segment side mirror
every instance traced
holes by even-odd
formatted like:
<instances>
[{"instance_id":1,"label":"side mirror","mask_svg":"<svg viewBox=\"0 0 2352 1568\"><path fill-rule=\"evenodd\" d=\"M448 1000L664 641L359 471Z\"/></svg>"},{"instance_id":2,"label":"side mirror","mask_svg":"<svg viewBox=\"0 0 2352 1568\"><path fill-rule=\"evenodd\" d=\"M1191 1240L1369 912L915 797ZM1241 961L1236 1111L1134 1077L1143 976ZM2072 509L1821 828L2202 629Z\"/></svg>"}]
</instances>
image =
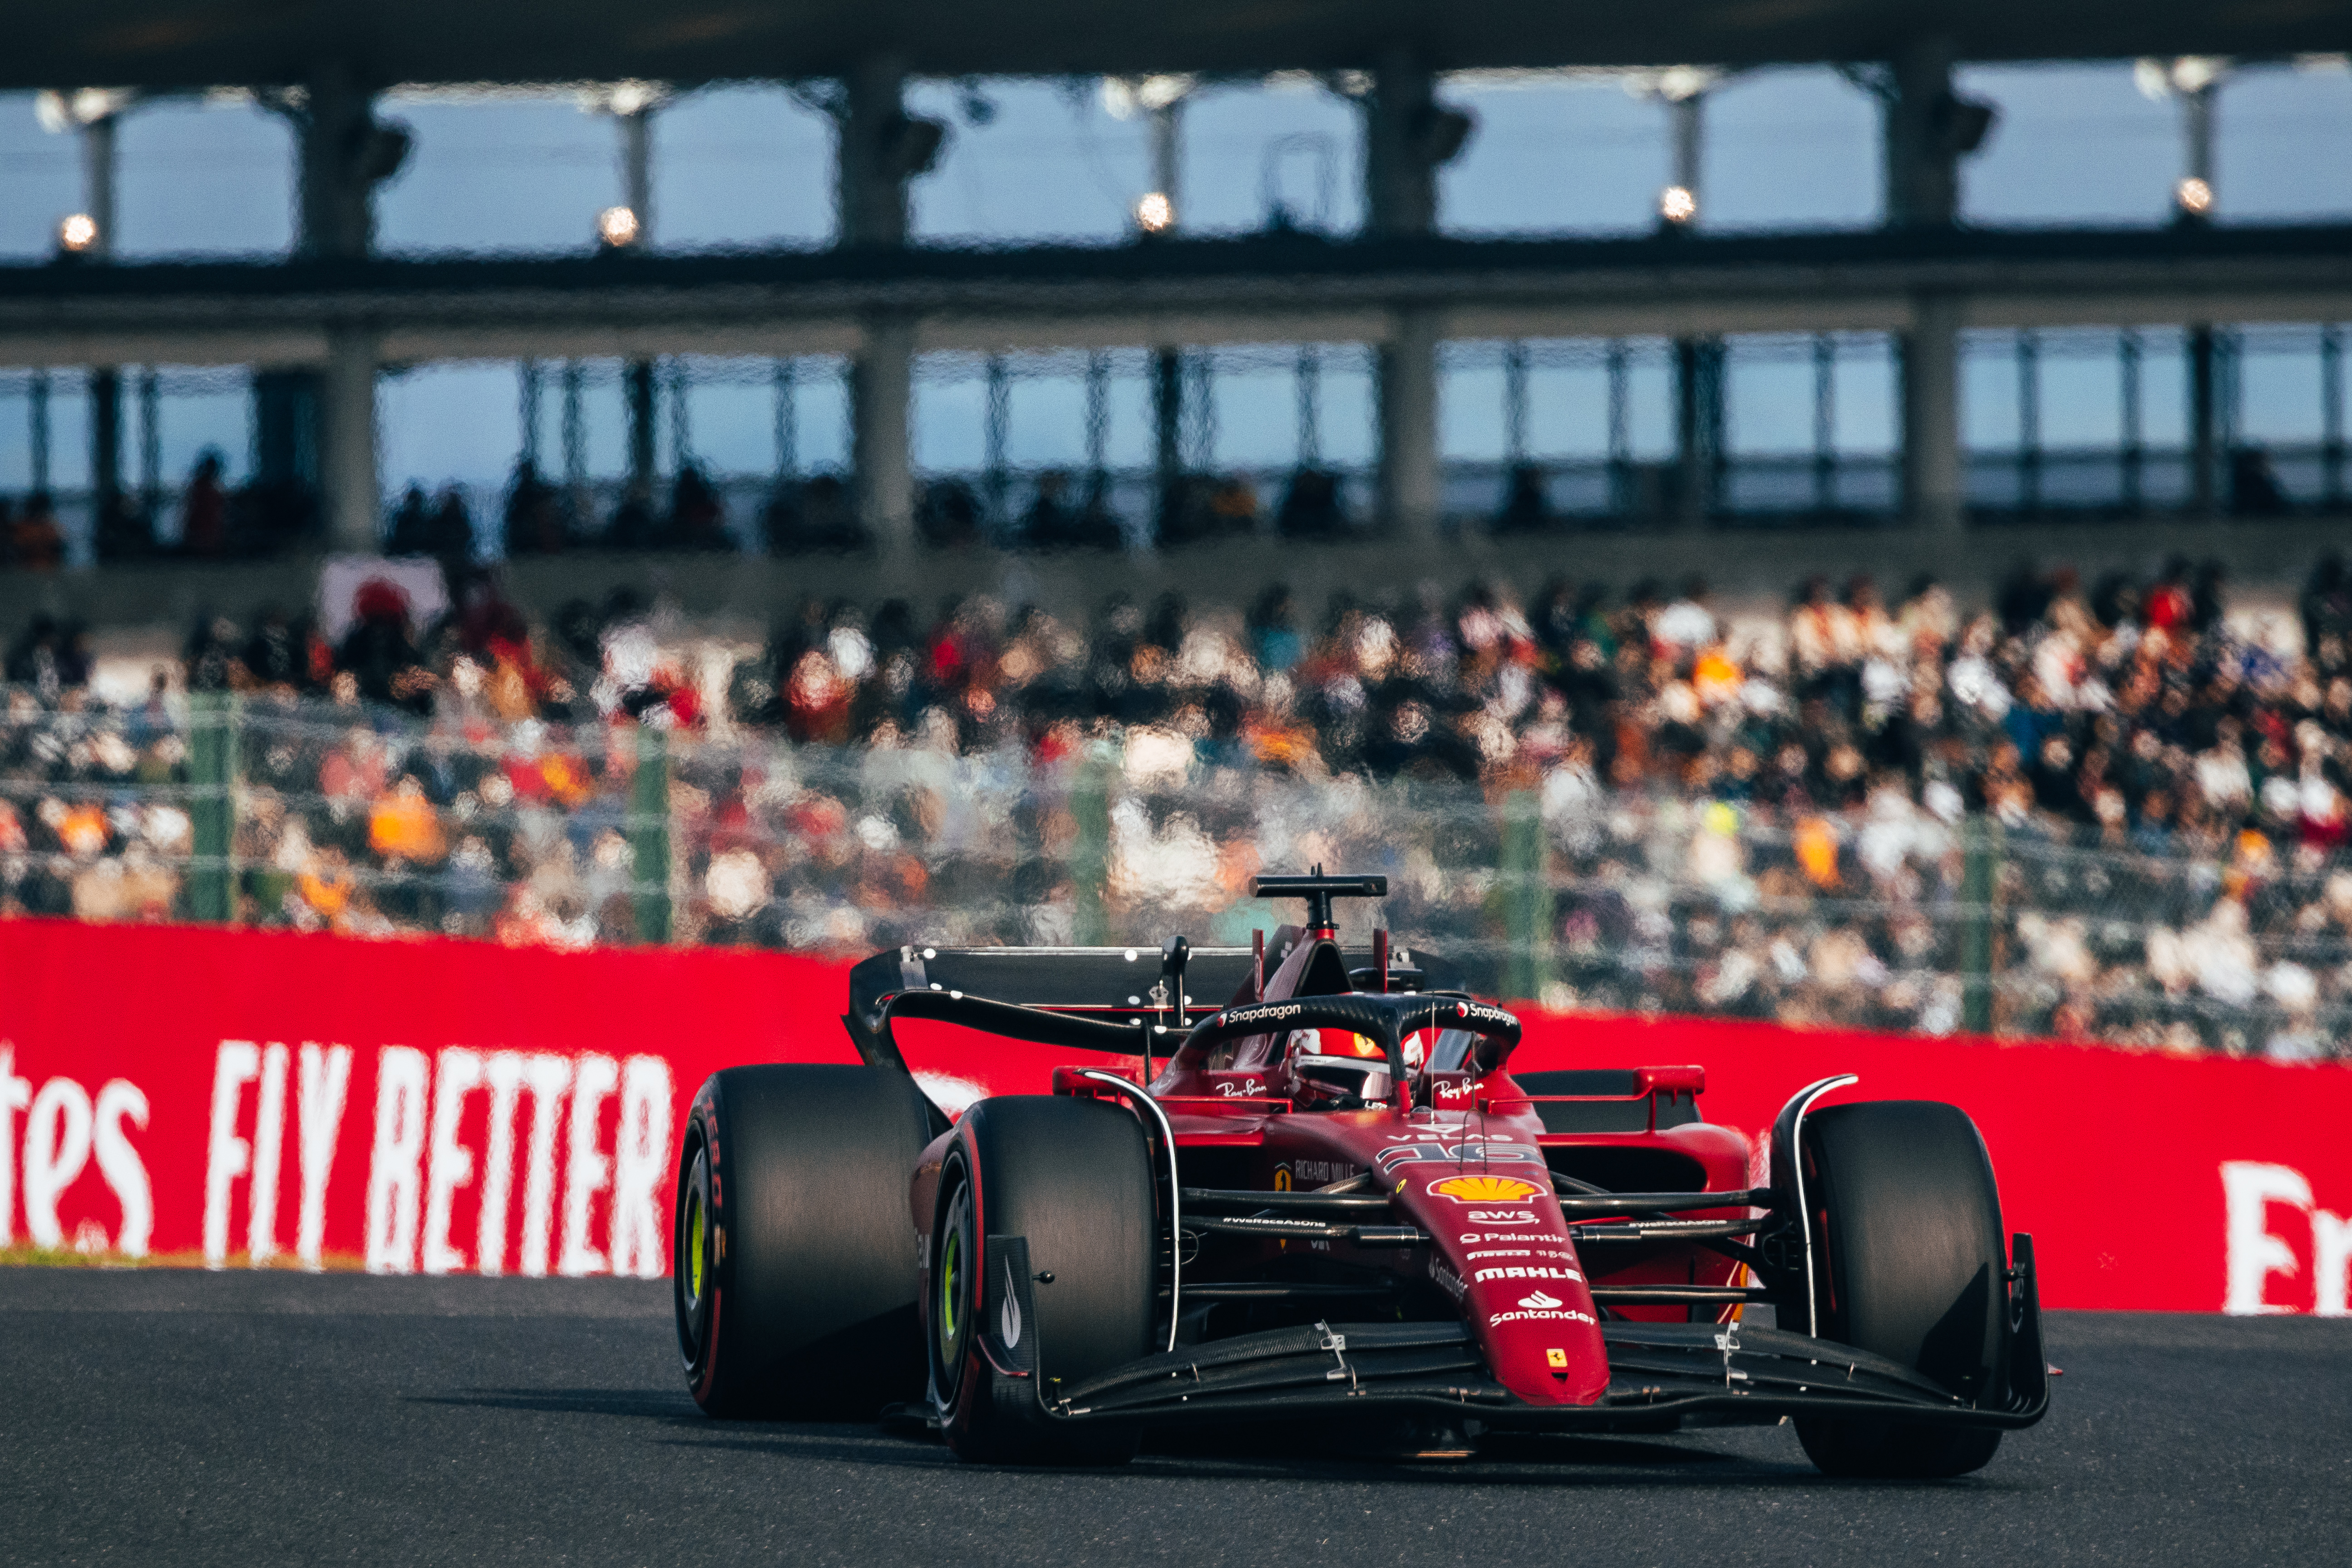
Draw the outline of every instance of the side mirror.
<instances>
[{"instance_id":1,"label":"side mirror","mask_svg":"<svg viewBox=\"0 0 2352 1568\"><path fill-rule=\"evenodd\" d=\"M1181 934L1168 938L1162 946L1161 989L1164 994L1163 1005L1172 1007L1180 1026L1184 1022L1188 1002L1184 987L1184 976L1190 955L1189 941Z\"/></svg>"}]
</instances>

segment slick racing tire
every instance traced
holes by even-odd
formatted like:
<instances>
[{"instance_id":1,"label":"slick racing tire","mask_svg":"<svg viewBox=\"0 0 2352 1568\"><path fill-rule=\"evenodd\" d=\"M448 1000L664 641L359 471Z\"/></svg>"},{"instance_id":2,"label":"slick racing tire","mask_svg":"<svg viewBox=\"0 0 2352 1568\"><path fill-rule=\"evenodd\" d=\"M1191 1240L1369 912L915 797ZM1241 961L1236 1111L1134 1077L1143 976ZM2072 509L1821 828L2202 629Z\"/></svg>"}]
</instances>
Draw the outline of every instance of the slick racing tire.
<instances>
[{"instance_id":1,"label":"slick racing tire","mask_svg":"<svg viewBox=\"0 0 2352 1568\"><path fill-rule=\"evenodd\" d=\"M909 1078L861 1066L773 1065L730 1068L713 1075L696 1096L683 1143L674 1227L674 1298L679 1348L689 1389L705 1413L726 1418L872 1418L886 1402L919 1398L924 1366L917 1305L919 1274L905 1208L908 1181L930 1134L926 1104Z\"/></svg>"},{"instance_id":2,"label":"slick racing tire","mask_svg":"<svg viewBox=\"0 0 2352 1568\"><path fill-rule=\"evenodd\" d=\"M1979 1404L1997 1405L2004 1395L2010 1332L2003 1233L1995 1177L1981 1138L1969 1118L1954 1106L1927 1101L1885 1101L1831 1108L1812 1115L1803 1129L1807 1196L1814 1229L1821 1336L1886 1357ZM1958 1476L1985 1467L2000 1446L2000 1430L1882 1420L1801 1417L1794 1423L1804 1452L1824 1474L1850 1477L1926 1479Z\"/></svg>"},{"instance_id":3,"label":"slick racing tire","mask_svg":"<svg viewBox=\"0 0 2352 1568\"><path fill-rule=\"evenodd\" d=\"M941 1168L925 1288L926 1331L935 1406L946 1441L961 1460L981 1463L1070 1465L1124 1463L1134 1455L1138 1436L1132 1427L1086 1426L1057 1429L1040 1406L1040 1396L1148 1354L1154 1314L1159 1224L1150 1145L1135 1114L1114 1104L1073 1097L1004 1097L984 1100L966 1110ZM983 1338L1018 1342L1024 1326L1006 1310L1015 1237L1023 1239L1030 1281L1032 1376L1009 1376L992 1363ZM998 1303L996 1319L983 1316L991 1300Z\"/></svg>"}]
</instances>

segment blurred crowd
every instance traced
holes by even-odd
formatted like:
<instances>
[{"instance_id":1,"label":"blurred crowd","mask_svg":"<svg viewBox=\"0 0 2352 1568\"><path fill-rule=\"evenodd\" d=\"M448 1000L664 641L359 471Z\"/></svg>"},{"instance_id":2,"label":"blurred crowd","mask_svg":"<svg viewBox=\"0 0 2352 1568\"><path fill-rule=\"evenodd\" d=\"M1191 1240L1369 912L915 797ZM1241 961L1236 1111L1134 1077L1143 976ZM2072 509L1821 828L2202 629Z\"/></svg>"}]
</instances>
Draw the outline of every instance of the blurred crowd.
<instances>
[{"instance_id":1,"label":"blurred crowd","mask_svg":"<svg viewBox=\"0 0 2352 1568\"><path fill-rule=\"evenodd\" d=\"M2175 560L2146 578L2018 571L1988 605L1960 605L1937 583L1804 582L1780 613L1727 615L1701 583L1483 584L1307 606L1277 586L1244 607L1112 598L1083 624L982 597L805 604L756 647L698 634L626 590L536 622L473 574L447 615L419 627L389 584L362 591L347 627L268 608L240 622L205 617L142 702L94 701L87 639L67 626L35 624L9 647L0 762L0 910L123 919L187 916L205 795L196 743L236 692L228 855L235 918L256 925L461 934L568 945L652 940L852 949L907 941L1155 940L1171 918L1206 940L1247 940L1249 873L1310 861L1391 873L1398 931L1462 956L1486 989L1515 984L1561 1005L1710 1013L1943 1034L1968 1026L2167 1049L2336 1056L2352 1021L2352 574L2334 556L2314 568L2300 601L2300 652L2233 632L2220 569Z\"/></svg>"}]
</instances>

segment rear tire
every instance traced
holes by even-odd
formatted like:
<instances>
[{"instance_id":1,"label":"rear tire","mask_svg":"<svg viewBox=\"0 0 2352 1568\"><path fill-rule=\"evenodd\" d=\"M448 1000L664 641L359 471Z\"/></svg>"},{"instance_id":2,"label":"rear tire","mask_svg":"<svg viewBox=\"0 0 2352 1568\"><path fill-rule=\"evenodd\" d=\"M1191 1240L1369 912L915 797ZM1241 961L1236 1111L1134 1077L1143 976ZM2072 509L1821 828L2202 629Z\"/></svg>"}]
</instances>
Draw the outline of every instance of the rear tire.
<instances>
[{"instance_id":1,"label":"rear tire","mask_svg":"<svg viewBox=\"0 0 2352 1568\"><path fill-rule=\"evenodd\" d=\"M935 1404L947 1443L961 1460L980 1463L1073 1465L1125 1463L1135 1452L1138 1434L1130 1427L1055 1428L1039 1407L1039 1397L1149 1353L1153 1318L1159 1232L1150 1144L1135 1115L1114 1105L1076 1098L1005 1097L983 1100L966 1110L941 1170L926 1286L927 1332ZM990 1255L990 1238L1025 1238L1038 1362L1033 1377L1013 1378L995 1371L981 1345L991 1284L1011 1259Z\"/></svg>"},{"instance_id":2,"label":"rear tire","mask_svg":"<svg viewBox=\"0 0 2352 1568\"><path fill-rule=\"evenodd\" d=\"M916 1300L920 1280L905 1207L908 1184L930 1131L925 1105L911 1079L860 1066L778 1065L730 1068L711 1076L696 1097L683 1144L674 1226L674 1299L680 1352L689 1389L704 1412L725 1418L871 1418L886 1402L919 1396L923 1362Z\"/></svg>"},{"instance_id":3,"label":"rear tire","mask_svg":"<svg viewBox=\"0 0 2352 1568\"><path fill-rule=\"evenodd\" d=\"M1955 1106L1926 1101L1888 1101L1835 1107L1816 1113L1806 1122L1802 1152L1814 1237L1822 1336L1891 1359L1982 1405L2002 1399L2010 1335L2003 1236L1997 1185L1988 1153L1971 1121ZM1945 1478L1973 1472L1990 1461L2001 1440L2000 1430L1880 1420L1801 1417L1794 1423L1804 1451L1821 1471L1834 1476L1906 1479Z\"/></svg>"}]
</instances>

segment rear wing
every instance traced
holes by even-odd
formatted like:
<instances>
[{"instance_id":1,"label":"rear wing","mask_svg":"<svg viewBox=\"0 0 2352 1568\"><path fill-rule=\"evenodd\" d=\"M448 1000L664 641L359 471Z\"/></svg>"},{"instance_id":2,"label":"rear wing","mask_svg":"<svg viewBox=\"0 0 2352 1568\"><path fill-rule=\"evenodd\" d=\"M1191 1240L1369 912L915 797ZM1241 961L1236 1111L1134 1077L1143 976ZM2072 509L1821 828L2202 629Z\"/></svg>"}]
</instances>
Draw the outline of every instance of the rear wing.
<instances>
[{"instance_id":1,"label":"rear wing","mask_svg":"<svg viewBox=\"0 0 2352 1568\"><path fill-rule=\"evenodd\" d=\"M1183 1018L1171 1016L1176 998L1153 995L1161 975L1161 952L1155 947L947 947L910 944L872 955L852 968L849 1005L854 1017L872 1015L885 995L903 992L961 993L1001 1002L1129 1024L1138 1019L1187 1028L1222 1005L1245 996L1255 963L1255 951L1249 947L1191 947L1185 973ZM1424 951L1396 950L1394 965L1418 967L1429 990L1452 989L1458 984L1451 966ZM1378 955L1371 947L1341 950L1349 968L1370 967ZM1265 954L1269 975L1284 956L1278 949Z\"/></svg>"}]
</instances>

